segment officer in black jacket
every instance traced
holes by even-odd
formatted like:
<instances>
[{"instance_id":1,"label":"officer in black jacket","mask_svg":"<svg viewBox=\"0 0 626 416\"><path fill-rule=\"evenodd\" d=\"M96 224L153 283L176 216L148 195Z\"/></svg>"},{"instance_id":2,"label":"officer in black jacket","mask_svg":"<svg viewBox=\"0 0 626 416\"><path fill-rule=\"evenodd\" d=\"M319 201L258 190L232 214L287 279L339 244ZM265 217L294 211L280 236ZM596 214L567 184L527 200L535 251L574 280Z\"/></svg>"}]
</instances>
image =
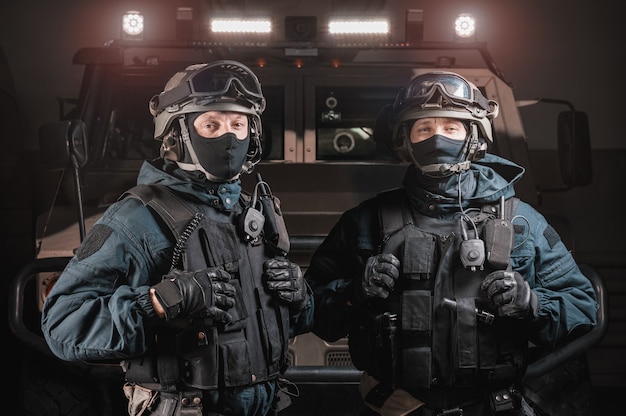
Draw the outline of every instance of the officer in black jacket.
<instances>
[{"instance_id":1,"label":"officer in black jacket","mask_svg":"<svg viewBox=\"0 0 626 416\"><path fill-rule=\"evenodd\" d=\"M149 106L155 122L155 138L162 141L161 158L144 162L139 173L138 185L108 209L89 232L46 299L42 315L42 330L53 354L67 361L122 359L127 381L125 389L131 415L267 415L273 407L279 377L288 364L288 338L309 330L312 324L312 299L299 267L285 258L289 242L278 204L272 194L263 194L271 203L264 212L259 205L260 189L247 196L241 190L240 174L249 173L261 157L261 116L266 104L258 79L250 69L235 60L193 65L174 75ZM278 226L271 230L262 226L270 222ZM268 190L262 182L258 188Z\"/></svg>"},{"instance_id":2,"label":"officer in black jacket","mask_svg":"<svg viewBox=\"0 0 626 416\"><path fill-rule=\"evenodd\" d=\"M348 335L352 362L364 372L359 391L370 411L386 415L453 415L532 414L532 409L515 391L526 366L526 349L529 342L551 347L584 333L594 327L597 307L594 290L555 231L538 211L515 197L514 184L523 175L524 168L486 151L493 140L492 119L498 115L498 104L484 97L477 87L454 72L434 72L417 75L398 95L395 103L380 111L374 137L409 165L400 188L386 191L345 212L315 253L305 276L315 293L315 322L313 332L329 342Z\"/></svg>"}]
</instances>

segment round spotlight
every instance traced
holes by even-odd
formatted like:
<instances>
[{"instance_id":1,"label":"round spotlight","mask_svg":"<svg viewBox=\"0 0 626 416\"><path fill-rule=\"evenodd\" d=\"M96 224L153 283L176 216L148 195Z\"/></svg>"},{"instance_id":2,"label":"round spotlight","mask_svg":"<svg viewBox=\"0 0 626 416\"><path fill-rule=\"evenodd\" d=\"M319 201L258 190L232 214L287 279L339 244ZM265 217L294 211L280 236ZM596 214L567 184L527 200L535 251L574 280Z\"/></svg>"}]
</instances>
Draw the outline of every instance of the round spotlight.
<instances>
[{"instance_id":1,"label":"round spotlight","mask_svg":"<svg viewBox=\"0 0 626 416\"><path fill-rule=\"evenodd\" d=\"M463 39L469 39L475 37L476 23L474 17L468 14L463 13L459 15L456 19L454 23L454 32L457 37Z\"/></svg>"},{"instance_id":2,"label":"round spotlight","mask_svg":"<svg viewBox=\"0 0 626 416\"><path fill-rule=\"evenodd\" d=\"M142 14L136 11L130 11L123 15L122 28L124 33L130 36L136 36L141 35L144 29L144 18Z\"/></svg>"}]
</instances>

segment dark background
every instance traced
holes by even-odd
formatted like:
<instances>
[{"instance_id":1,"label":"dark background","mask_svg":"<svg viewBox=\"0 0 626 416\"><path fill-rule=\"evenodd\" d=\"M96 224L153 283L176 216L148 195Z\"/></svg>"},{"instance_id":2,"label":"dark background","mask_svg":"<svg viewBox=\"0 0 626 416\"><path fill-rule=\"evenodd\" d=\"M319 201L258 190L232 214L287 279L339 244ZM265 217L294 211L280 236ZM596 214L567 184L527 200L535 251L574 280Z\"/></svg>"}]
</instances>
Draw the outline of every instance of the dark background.
<instances>
[{"instance_id":1,"label":"dark background","mask_svg":"<svg viewBox=\"0 0 626 416\"><path fill-rule=\"evenodd\" d=\"M623 357L626 347L626 285L624 281L626 266L626 226L621 207L626 184L626 140L623 133L622 99L626 92L623 63L626 58L619 3L582 0L533 0L325 1L210 1L216 7L226 4L253 15L319 15L318 19L335 12L389 13L398 40L403 40L404 10L424 9L424 40L452 40L451 19L459 12L473 13L478 19L477 40L486 42L497 65L514 88L517 99L556 98L572 101L577 110L587 112L590 122L594 180L591 185L565 193L545 194L543 200L545 209L563 213L571 224L577 241L576 258L595 267L604 275L610 295L610 327L607 336L589 355L593 382L607 397L626 390L626 361ZM39 169L37 134L40 124L59 119L58 97L77 97L82 67L72 65L73 54L80 47L101 45L119 35L119 17L126 10L141 9L147 18L156 18L156 10L194 3L174 0L100 0L4 1L0 4L0 53L0 91L3 99L0 105L0 135L3 145L0 162L3 187L0 228L2 245L3 293L14 273L34 255L34 217L47 209L39 198L36 180ZM556 133L545 136L537 134L557 127L539 125L539 114L523 113L529 146L540 182L551 185L559 175L555 164ZM2 356L19 355L19 347L2 333ZM161 22L160 30L172 29L169 22ZM1 307L6 311L6 300L3 295Z\"/></svg>"}]
</instances>

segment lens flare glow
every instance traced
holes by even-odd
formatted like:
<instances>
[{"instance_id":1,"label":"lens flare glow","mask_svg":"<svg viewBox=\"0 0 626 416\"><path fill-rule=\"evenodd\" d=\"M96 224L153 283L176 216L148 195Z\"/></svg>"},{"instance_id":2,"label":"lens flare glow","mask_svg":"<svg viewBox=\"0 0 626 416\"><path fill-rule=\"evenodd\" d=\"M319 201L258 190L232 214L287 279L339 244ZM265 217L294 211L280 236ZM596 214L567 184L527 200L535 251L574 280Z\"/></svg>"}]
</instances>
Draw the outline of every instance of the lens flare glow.
<instances>
[{"instance_id":1,"label":"lens flare glow","mask_svg":"<svg viewBox=\"0 0 626 416\"><path fill-rule=\"evenodd\" d=\"M475 20L472 15L466 14L462 14L457 17L454 23L455 34L460 38L466 39L474 36L476 28L476 24Z\"/></svg>"}]
</instances>

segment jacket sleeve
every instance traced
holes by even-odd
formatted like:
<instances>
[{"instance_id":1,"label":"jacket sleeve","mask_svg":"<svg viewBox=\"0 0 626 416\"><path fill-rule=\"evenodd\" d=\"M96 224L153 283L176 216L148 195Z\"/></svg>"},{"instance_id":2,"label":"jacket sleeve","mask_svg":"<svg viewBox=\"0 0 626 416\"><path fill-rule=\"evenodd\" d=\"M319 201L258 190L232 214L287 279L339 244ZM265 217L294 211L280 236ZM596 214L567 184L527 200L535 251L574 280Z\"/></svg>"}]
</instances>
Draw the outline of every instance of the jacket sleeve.
<instances>
[{"instance_id":1,"label":"jacket sleeve","mask_svg":"<svg viewBox=\"0 0 626 416\"><path fill-rule=\"evenodd\" d=\"M315 316L313 332L322 339L332 342L346 336L352 323L352 316L354 309L350 303L353 281L361 279L367 258L373 254L375 245L374 240L378 234L378 228L371 201L366 202L344 213L314 254L305 275L306 279L313 291L315 299Z\"/></svg>"},{"instance_id":2,"label":"jacket sleeve","mask_svg":"<svg viewBox=\"0 0 626 416\"><path fill-rule=\"evenodd\" d=\"M314 298L310 287L307 287L308 295L308 300L306 304L302 309L290 311L290 316L289 337L292 338L298 335L310 332L314 322Z\"/></svg>"},{"instance_id":3,"label":"jacket sleeve","mask_svg":"<svg viewBox=\"0 0 626 416\"><path fill-rule=\"evenodd\" d=\"M572 255L560 238L557 232L540 213L524 202L520 202L513 223L515 227L525 231L515 234L514 248L511 259L514 270L519 271L537 295L538 301L537 317L530 324L531 331L530 339L534 344L553 347L588 331L593 328L596 322L596 313L598 308L593 287L590 281L581 271Z\"/></svg>"},{"instance_id":4,"label":"jacket sleeve","mask_svg":"<svg viewBox=\"0 0 626 416\"><path fill-rule=\"evenodd\" d=\"M66 361L112 359L122 358L143 353L146 348L146 335L144 327L152 319L156 319L148 294L152 278L163 272L163 268L171 254L171 244L149 211L137 200L128 198L111 206L92 228L52 288L43 305L41 327L49 347L56 356Z\"/></svg>"}]
</instances>

